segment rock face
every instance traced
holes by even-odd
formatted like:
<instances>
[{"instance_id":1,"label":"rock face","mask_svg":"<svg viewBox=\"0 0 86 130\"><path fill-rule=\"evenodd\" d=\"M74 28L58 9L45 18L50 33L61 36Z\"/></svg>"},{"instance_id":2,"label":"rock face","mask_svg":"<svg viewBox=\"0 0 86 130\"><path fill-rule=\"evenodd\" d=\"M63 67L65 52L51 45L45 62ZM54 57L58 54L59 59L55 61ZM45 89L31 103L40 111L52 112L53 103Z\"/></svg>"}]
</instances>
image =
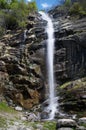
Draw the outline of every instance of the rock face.
<instances>
[{"instance_id":1,"label":"rock face","mask_svg":"<svg viewBox=\"0 0 86 130\"><path fill-rule=\"evenodd\" d=\"M43 45L39 44L41 40L42 39L37 39L36 33L38 35L40 31L37 24L39 24L40 20L38 16L33 15L28 17L28 22L27 29L23 32L20 30L12 32L10 31L1 39L0 44L0 94L1 94L5 97L9 104L13 103L20 105L26 109L30 109L31 108L42 100L41 91L43 92L43 88L44 84L42 73L41 64L43 61L42 55L43 49Z\"/></svg>"},{"instance_id":2,"label":"rock face","mask_svg":"<svg viewBox=\"0 0 86 130\"><path fill-rule=\"evenodd\" d=\"M47 36L45 30L46 25L46 21L42 20L40 15L39 14L35 14L28 17L28 22L26 30L23 32L19 30L12 32L10 31L1 39L0 44L0 93L3 94L6 99L9 103L10 105L13 100L13 103L20 105L25 108L27 109L31 109L34 105L38 104L43 101L47 95L45 93L45 88L47 88L47 83L46 62L46 44ZM66 106L66 104L70 101L67 99L70 99L72 104L74 100L77 102L73 107L74 108L78 107L77 108L81 109L82 105L80 107L80 102L83 102L83 109L85 109L86 107L86 85L85 81L82 81L83 77L85 77L86 75L86 18L84 18L77 20L71 20L70 16L65 16L63 12L59 12L57 8L54 9L49 12L51 14L53 18L53 22L55 30L55 52L54 65L55 77L57 86L61 85L59 93L61 96L60 100L59 98L60 106ZM76 95L77 96L71 99L66 97L71 93ZM71 82L66 87L62 87L66 81L67 82ZM79 87L79 88L75 89L76 88L75 84L78 83ZM70 89L71 86L73 89ZM80 83L79 85L79 81L80 79ZM79 90L77 91L74 90Z\"/></svg>"},{"instance_id":3,"label":"rock face","mask_svg":"<svg viewBox=\"0 0 86 130\"><path fill-rule=\"evenodd\" d=\"M76 109L84 111L83 110L83 109L86 110L86 85L85 81L86 73L86 18L79 19L73 20L70 16L64 15L64 11L62 14L62 12L58 13L58 7L56 7L56 8L48 12L52 15L53 15L54 20L53 20L55 31L55 39L56 37L55 46L55 62L54 60L55 68L55 73L56 81L59 85L57 86L62 85L60 88L59 94L60 98L59 102L65 106L67 110L74 110L72 109L78 110ZM64 86L67 85L66 87L61 87ZM68 85L69 83L70 81L70 85Z\"/></svg>"}]
</instances>

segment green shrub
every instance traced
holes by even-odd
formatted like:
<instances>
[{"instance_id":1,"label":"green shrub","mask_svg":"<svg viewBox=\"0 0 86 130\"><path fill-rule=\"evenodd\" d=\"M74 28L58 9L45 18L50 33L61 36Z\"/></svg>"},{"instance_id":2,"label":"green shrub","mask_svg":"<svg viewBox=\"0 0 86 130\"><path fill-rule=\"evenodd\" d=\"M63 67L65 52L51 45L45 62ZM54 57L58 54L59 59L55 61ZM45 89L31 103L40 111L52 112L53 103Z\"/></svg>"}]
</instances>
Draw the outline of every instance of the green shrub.
<instances>
[{"instance_id":1,"label":"green shrub","mask_svg":"<svg viewBox=\"0 0 86 130\"><path fill-rule=\"evenodd\" d=\"M8 106L6 102L0 102L0 112L1 112L14 113L16 113L16 111L12 108Z\"/></svg>"},{"instance_id":2,"label":"green shrub","mask_svg":"<svg viewBox=\"0 0 86 130\"><path fill-rule=\"evenodd\" d=\"M10 30L17 28L15 27L19 27L18 26L17 18L11 14L7 14L5 17L6 29L12 29Z\"/></svg>"},{"instance_id":3,"label":"green shrub","mask_svg":"<svg viewBox=\"0 0 86 130\"><path fill-rule=\"evenodd\" d=\"M65 0L65 3L64 3L66 7L70 7L71 3L71 0Z\"/></svg>"},{"instance_id":4,"label":"green shrub","mask_svg":"<svg viewBox=\"0 0 86 130\"><path fill-rule=\"evenodd\" d=\"M5 31L4 27L1 27L0 25L0 37L2 37L4 35Z\"/></svg>"},{"instance_id":5,"label":"green shrub","mask_svg":"<svg viewBox=\"0 0 86 130\"><path fill-rule=\"evenodd\" d=\"M72 6L69 11L70 15L80 15L81 16L86 15L86 11L84 10L82 6L79 2L75 2Z\"/></svg>"},{"instance_id":6,"label":"green shrub","mask_svg":"<svg viewBox=\"0 0 86 130\"><path fill-rule=\"evenodd\" d=\"M2 12L2 14L0 14L0 35L4 34L3 33L3 30L4 28L5 30L8 29L12 29L10 30L14 29L13 30L17 28L21 28L22 29L26 27L27 19L27 15L28 17L29 13L32 13L37 10L36 2L34 1L26 3L26 1L24 0L11 0L11 2L8 1L10 0L6 1L8 0L0 0L0 10L1 8L0 12ZM3 26L1 24L1 21L3 21L2 23L4 23ZM3 27L3 28L2 30L2 27Z\"/></svg>"}]
</instances>

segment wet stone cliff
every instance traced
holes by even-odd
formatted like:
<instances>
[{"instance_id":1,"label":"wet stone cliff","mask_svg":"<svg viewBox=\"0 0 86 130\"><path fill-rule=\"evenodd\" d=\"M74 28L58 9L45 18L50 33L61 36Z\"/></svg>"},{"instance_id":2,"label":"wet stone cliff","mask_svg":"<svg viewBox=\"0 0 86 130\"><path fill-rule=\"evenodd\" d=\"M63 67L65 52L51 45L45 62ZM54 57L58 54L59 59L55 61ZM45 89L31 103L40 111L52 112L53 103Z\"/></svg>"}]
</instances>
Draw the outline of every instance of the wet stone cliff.
<instances>
[{"instance_id":1,"label":"wet stone cliff","mask_svg":"<svg viewBox=\"0 0 86 130\"><path fill-rule=\"evenodd\" d=\"M12 31L8 30L7 34L0 40L0 92L2 96L0 97L3 97L3 95L10 105L11 105L15 104L20 105L26 109L30 109L35 105L39 104L40 101L43 100L41 93L43 92L44 84L43 73L42 75L44 61L43 54L42 50L43 52L44 45L40 43L42 38L41 39L38 35L41 30L45 30L43 29L40 30L39 23L40 25L40 20L39 16L35 15L32 15L28 17L28 22L26 30L23 31L19 30ZM1 101L2 99L2 98L0 99Z\"/></svg>"},{"instance_id":2,"label":"wet stone cliff","mask_svg":"<svg viewBox=\"0 0 86 130\"><path fill-rule=\"evenodd\" d=\"M55 39L56 37L55 44L55 57L54 61L55 67L55 74L57 85L58 86L57 89L59 92L59 96L60 96L59 102L62 108L68 111L76 110L76 111L81 110L81 111L86 110L86 18L74 19L67 15L64 15L64 12L59 12L58 7L54 8L56 9L50 11L49 13L52 15L53 15L53 21L55 29ZM58 90L59 87L60 90Z\"/></svg>"},{"instance_id":3,"label":"wet stone cliff","mask_svg":"<svg viewBox=\"0 0 86 130\"><path fill-rule=\"evenodd\" d=\"M46 25L46 21L42 20L40 15L38 14L34 14L36 15L32 15L28 16L28 22L27 27L25 31L18 30L14 31L9 30L5 36L0 40L0 90L1 96L0 101L4 96L10 105L16 104L20 105L26 109L30 109L34 106L38 104L43 102L47 94L44 95L45 91L45 88L47 88L47 84L46 61L46 52L47 54L46 44L47 36L45 30ZM71 20L70 16L59 15L58 10L54 9L49 12L53 19L53 22L55 30L55 56L54 60L55 82L59 96L60 96L59 101L61 108L66 109L71 109L71 105L74 110L78 109L86 109L86 18L84 18L76 20Z\"/></svg>"}]
</instances>

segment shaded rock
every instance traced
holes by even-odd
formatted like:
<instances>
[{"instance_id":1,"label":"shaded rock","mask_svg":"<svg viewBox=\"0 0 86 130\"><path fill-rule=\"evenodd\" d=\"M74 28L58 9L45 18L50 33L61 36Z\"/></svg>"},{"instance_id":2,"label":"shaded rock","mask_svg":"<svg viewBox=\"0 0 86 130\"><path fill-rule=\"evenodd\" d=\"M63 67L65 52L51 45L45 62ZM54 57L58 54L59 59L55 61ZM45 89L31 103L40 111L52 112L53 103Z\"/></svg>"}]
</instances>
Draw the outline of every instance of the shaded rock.
<instances>
[{"instance_id":1,"label":"shaded rock","mask_svg":"<svg viewBox=\"0 0 86 130\"><path fill-rule=\"evenodd\" d=\"M4 72L8 71L6 69L5 62L4 61L0 61L0 71Z\"/></svg>"},{"instance_id":2,"label":"shaded rock","mask_svg":"<svg viewBox=\"0 0 86 130\"><path fill-rule=\"evenodd\" d=\"M40 116L36 114L32 113L30 113L26 112L23 118L25 119L25 117L27 121L40 121Z\"/></svg>"},{"instance_id":3,"label":"shaded rock","mask_svg":"<svg viewBox=\"0 0 86 130\"><path fill-rule=\"evenodd\" d=\"M18 63L18 59L14 56L12 56L8 54L5 55L0 58L0 59L4 61L4 62L13 63L15 64Z\"/></svg>"},{"instance_id":4,"label":"shaded rock","mask_svg":"<svg viewBox=\"0 0 86 130\"><path fill-rule=\"evenodd\" d=\"M41 113L40 117L41 115L41 119L46 119L44 120L49 119L49 112L48 111L45 111L41 112Z\"/></svg>"},{"instance_id":5,"label":"shaded rock","mask_svg":"<svg viewBox=\"0 0 86 130\"><path fill-rule=\"evenodd\" d=\"M86 78L85 77L83 78L69 82L66 83L61 86L61 90L60 94L62 95L62 99L60 99L61 105L62 106L66 109L65 110L69 111L69 109L70 111L72 107L72 110L77 110L78 112L81 108L82 111L84 109L85 111L86 105L86 97L85 99L86 91L86 81L85 83ZM64 103L62 103L63 100Z\"/></svg>"},{"instance_id":6,"label":"shaded rock","mask_svg":"<svg viewBox=\"0 0 86 130\"><path fill-rule=\"evenodd\" d=\"M24 99L24 97L22 93L16 93L14 98L15 102L20 104L20 105L26 109L31 109L33 106L38 104L39 102L39 93L35 90L29 90L31 91L27 90L28 92L28 96L29 94L30 98L28 97L27 99Z\"/></svg>"},{"instance_id":7,"label":"shaded rock","mask_svg":"<svg viewBox=\"0 0 86 130\"><path fill-rule=\"evenodd\" d=\"M27 119L29 121L39 121L40 120L39 117L38 117L33 113L29 113Z\"/></svg>"}]
</instances>

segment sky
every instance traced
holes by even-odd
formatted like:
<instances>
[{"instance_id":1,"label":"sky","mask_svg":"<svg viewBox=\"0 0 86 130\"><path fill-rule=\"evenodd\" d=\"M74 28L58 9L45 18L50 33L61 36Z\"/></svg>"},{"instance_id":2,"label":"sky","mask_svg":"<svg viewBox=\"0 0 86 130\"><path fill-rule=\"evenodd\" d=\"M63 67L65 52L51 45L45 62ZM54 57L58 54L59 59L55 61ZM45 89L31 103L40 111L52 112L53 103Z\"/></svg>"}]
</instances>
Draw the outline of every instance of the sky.
<instances>
[{"instance_id":1,"label":"sky","mask_svg":"<svg viewBox=\"0 0 86 130\"><path fill-rule=\"evenodd\" d=\"M59 2L62 0L36 0L37 5L39 10L45 9L45 10L50 8L54 5L59 4ZM31 2L33 0L28 0L26 1Z\"/></svg>"}]
</instances>

